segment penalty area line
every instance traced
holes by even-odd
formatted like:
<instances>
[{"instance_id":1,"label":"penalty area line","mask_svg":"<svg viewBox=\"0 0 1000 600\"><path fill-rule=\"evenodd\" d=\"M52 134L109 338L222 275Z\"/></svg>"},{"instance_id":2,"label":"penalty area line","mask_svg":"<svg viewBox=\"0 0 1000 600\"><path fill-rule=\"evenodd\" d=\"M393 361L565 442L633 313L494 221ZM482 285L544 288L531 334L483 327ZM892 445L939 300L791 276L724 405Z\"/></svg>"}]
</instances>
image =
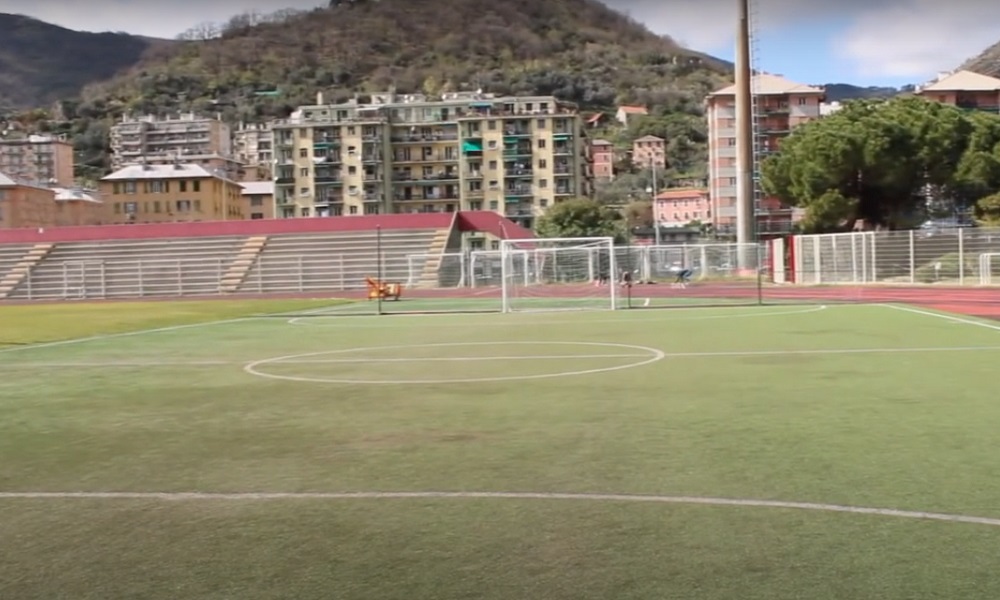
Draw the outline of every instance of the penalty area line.
<instances>
[{"instance_id":1,"label":"penalty area line","mask_svg":"<svg viewBox=\"0 0 1000 600\"><path fill-rule=\"evenodd\" d=\"M726 507L768 508L854 514L984 525L1000 527L1000 518L944 513L821 503L696 496L537 492L428 492L257 492L235 493L185 492L0 492L0 500L132 500L177 501L269 501L292 500L366 500L389 499L480 499L547 500L679 504Z\"/></svg>"}]
</instances>

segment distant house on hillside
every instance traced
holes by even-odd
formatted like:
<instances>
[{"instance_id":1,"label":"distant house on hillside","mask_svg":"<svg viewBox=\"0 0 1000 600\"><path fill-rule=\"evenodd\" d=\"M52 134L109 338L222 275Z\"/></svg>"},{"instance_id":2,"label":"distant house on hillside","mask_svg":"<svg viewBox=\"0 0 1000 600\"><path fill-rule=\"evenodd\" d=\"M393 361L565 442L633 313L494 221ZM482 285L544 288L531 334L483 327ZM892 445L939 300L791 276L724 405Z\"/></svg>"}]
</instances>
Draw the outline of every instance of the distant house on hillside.
<instances>
[{"instance_id":1,"label":"distant house on hillside","mask_svg":"<svg viewBox=\"0 0 1000 600\"><path fill-rule=\"evenodd\" d=\"M619 106L615 118L620 124L627 127L629 124L630 119L633 119L637 117L647 116L649 114L647 108L638 106Z\"/></svg>"},{"instance_id":2,"label":"distant house on hillside","mask_svg":"<svg viewBox=\"0 0 1000 600\"><path fill-rule=\"evenodd\" d=\"M640 168L654 168L661 169L666 166L666 156L665 151L666 141L662 138L652 135L648 135L637 139L633 142L632 155L632 161L634 165Z\"/></svg>"},{"instance_id":3,"label":"distant house on hillside","mask_svg":"<svg viewBox=\"0 0 1000 600\"><path fill-rule=\"evenodd\" d=\"M612 143L606 140L596 139L591 142L590 147L590 152L593 168L593 173L596 180L601 181L611 181L614 177L614 148Z\"/></svg>"},{"instance_id":4,"label":"distant house on hillside","mask_svg":"<svg viewBox=\"0 0 1000 600\"><path fill-rule=\"evenodd\" d=\"M607 120L607 116L604 112L600 112L586 117L585 121L586 127L590 129L594 129L598 128L604 124Z\"/></svg>"}]
</instances>

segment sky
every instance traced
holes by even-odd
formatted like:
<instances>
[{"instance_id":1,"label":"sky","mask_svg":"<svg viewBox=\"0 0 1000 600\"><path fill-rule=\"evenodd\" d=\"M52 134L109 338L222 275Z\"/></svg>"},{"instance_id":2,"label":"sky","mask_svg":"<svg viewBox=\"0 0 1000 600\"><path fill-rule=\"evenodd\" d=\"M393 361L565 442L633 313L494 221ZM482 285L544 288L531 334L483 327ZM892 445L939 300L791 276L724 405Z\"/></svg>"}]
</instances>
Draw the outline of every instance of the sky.
<instances>
[{"instance_id":1,"label":"sky","mask_svg":"<svg viewBox=\"0 0 1000 600\"><path fill-rule=\"evenodd\" d=\"M893 86L924 83L942 71L951 70L1000 40L1000 0L894 0L752 0L756 24L756 68L808 84L844 83ZM203 21L221 21L246 10L270 12L283 8L314 8L320 0L172 0L168 2L144 0L0 0L0 11L23 14L69 28L88 31L123 31L135 34L170 38ZM601 0L659 33L669 35L689 48L733 60L737 0Z\"/></svg>"}]
</instances>

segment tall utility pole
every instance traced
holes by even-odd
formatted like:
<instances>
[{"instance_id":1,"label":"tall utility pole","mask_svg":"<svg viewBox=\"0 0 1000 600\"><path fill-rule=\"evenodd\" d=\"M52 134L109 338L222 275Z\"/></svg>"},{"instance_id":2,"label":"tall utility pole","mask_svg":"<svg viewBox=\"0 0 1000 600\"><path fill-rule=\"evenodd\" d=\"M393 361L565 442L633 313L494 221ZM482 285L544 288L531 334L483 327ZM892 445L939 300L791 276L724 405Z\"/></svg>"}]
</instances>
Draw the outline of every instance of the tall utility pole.
<instances>
[{"instance_id":1,"label":"tall utility pole","mask_svg":"<svg viewBox=\"0 0 1000 600\"><path fill-rule=\"evenodd\" d=\"M651 203L654 220L654 225L655 245L660 247L661 241L660 222L658 218L656 201L658 194L656 159L651 156L650 159L650 166L652 174L651 197Z\"/></svg>"},{"instance_id":2,"label":"tall utility pole","mask_svg":"<svg viewBox=\"0 0 1000 600\"><path fill-rule=\"evenodd\" d=\"M751 67L750 44L749 0L737 0L739 7L735 69L736 95L735 99L736 121L737 184L736 189L736 231L738 244L754 244L754 146L752 120L752 79L753 75ZM740 251L740 263L753 259L748 256L744 258L748 253ZM756 265L740 264L740 268L751 268Z\"/></svg>"}]
</instances>

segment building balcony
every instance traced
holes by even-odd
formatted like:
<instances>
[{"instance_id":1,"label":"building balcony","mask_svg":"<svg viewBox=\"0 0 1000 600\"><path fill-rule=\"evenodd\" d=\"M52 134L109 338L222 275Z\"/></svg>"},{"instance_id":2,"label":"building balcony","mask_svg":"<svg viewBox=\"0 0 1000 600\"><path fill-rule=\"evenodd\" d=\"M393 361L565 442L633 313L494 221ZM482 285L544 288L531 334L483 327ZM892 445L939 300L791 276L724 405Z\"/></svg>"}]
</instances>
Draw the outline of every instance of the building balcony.
<instances>
[{"instance_id":1,"label":"building balcony","mask_svg":"<svg viewBox=\"0 0 1000 600\"><path fill-rule=\"evenodd\" d=\"M529 179L533 178L533 171L530 169L510 169L506 170L503 177L513 179Z\"/></svg>"},{"instance_id":2,"label":"building balcony","mask_svg":"<svg viewBox=\"0 0 1000 600\"><path fill-rule=\"evenodd\" d=\"M509 201L514 200L519 202L522 198L530 198L534 196L533 190L529 187L515 187L511 188L506 188L504 191L505 200Z\"/></svg>"},{"instance_id":3,"label":"building balcony","mask_svg":"<svg viewBox=\"0 0 1000 600\"><path fill-rule=\"evenodd\" d=\"M335 184L339 185L343 183L342 178L338 176L324 175L316 175L314 178L314 182L317 184Z\"/></svg>"},{"instance_id":4,"label":"building balcony","mask_svg":"<svg viewBox=\"0 0 1000 600\"><path fill-rule=\"evenodd\" d=\"M529 218L534 216L533 211L527 209L507 208L504 212L504 216L511 219L522 218Z\"/></svg>"},{"instance_id":5,"label":"building balcony","mask_svg":"<svg viewBox=\"0 0 1000 600\"><path fill-rule=\"evenodd\" d=\"M408 183L431 184L446 182L456 182L460 180L460 175L456 172L438 174L423 176L415 176L407 174L397 173L393 173L392 180L395 183Z\"/></svg>"},{"instance_id":6,"label":"building balcony","mask_svg":"<svg viewBox=\"0 0 1000 600\"><path fill-rule=\"evenodd\" d=\"M555 146L553 149L553 155L560 156L573 155L573 147L566 145L564 146Z\"/></svg>"},{"instance_id":7,"label":"building balcony","mask_svg":"<svg viewBox=\"0 0 1000 600\"><path fill-rule=\"evenodd\" d=\"M554 174L559 175L568 176L573 174L572 168L568 165L556 165L554 168Z\"/></svg>"},{"instance_id":8,"label":"building balcony","mask_svg":"<svg viewBox=\"0 0 1000 600\"><path fill-rule=\"evenodd\" d=\"M555 191L555 196L571 196L576 194L575 190L567 187L557 187Z\"/></svg>"},{"instance_id":9,"label":"building balcony","mask_svg":"<svg viewBox=\"0 0 1000 600\"><path fill-rule=\"evenodd\" d=\"M533 153L533 149L529 147L519 147L517 148L505 148L502 153L505 158L524 157L530 157Z\"/></svg>"},{"instance_id":10,"label":"building balcony","mask_svg":"<svg viewBox=\"0 0 1000 600\"><path fill-rule=\"evenodd\" d=\"M439 142L458 141L459 137L458 132L454 133L445 133L425 135L414 134L412 135L395 135L391 136L392 143L428 143Z\"/></svg>"},{"instance_id":11,"label":"building balcony","mask_svg":"<svg viewBox=\"0 0 1000 600\"><path fill-rule=\"evenodd\" d=\"M510 137L514 138L521 137L530 137L532 133L529 128L509 127L505 127L504 130L503 135L505 138Z\"/></svg>"},{"instance_id":12,"label":"building balcony","mask_svg":"<svg viewBox=\"0 0 1000 600\"><path fill-rule=\"evenodd\" d=\"M393 163L411 164L420 163L448 163L457 162L460 158L457 156L450 156L442 154L436 154L431 156L413 157L393 157Z\"/></svg>"},{"instance_id":13,"label":"building balcony","mask_svg":"<svg viewBox=\"0 0 1000 600\"><path fill-rule=\"evenodd\" d=\"M463 175L467 179L483 179L483 174L479 171L468 171Z\"/></svg>"},{"instance_id":14,"label":"building balcony","mask_svg":"<svg viewBox=\"0 0 1000 600\"><path fill-rule=\"evenodd\" d=\"M362 196L362 201L366 203L376 203L382 201L382 196L379 194L371 193L367 193Z\"/></svg>"},{"instance_id":15,"label":"building balcony","mask_svg":"<svg viewBox=\"0 0 1000 600\"><path fill-rule=\"evenodd\" d=\"M411 196L394 196L394 202L459 202L460 198L458 194L419 195Z\"/></svg>"},{"instance_id":16,"label":"building balcony","mask_svg":"<svg viewBox=\"0 0 1000 600\"><path fill-rule=\"evenodd\" d=\"M320 165L325 164L338 164L342 163L342 158L338 153L337 155L315 156L313 160L314 164ZM288 163L292 163L292 159L289 156ZM280 163L283 164L288 164L286 163Z\"/></svg>"},{"instance_id":17,"label":"building balcony","mask_svg":"<svg viewBox=\"0 0 1000 600\"><path fill-rule=\"evenodd\" d=\"M768 115L782 115L790 113L790 106L787 104L778 104L774 105L766 105L760 106L758 110L763 114Z\"/></svg>"},{"instance_id":18,"label":"building balcony","mask_svg":"<svg viewBox=\"0 0 1000 600\"><path fill-rule=\"evenodd\" d=\"M482 199L485 195L485 191L481 189L477 190L467 190L464 194L466 198L473 199Z\"/></svg>"},{"instance_id":19,"label":"building balcony","mask_svg":"<svg viewBox=\"0 0 1000 600\"><path fill-rule=\"evenodd\" d=\"M327 206L332 204L336 205L338 204L342 204L344 200L342 196L321 195L316 197L314 204L319 205Z\"/></svg>"},{"instance_id":20,"label":"building balcony","mask_svg":"<svg viewBox=\"0 0 1000 600\"><path fill-rule=\"evenodd\" d=\"M295 185L295 177L278 177L274 180L276 185Z\"/></svg>"}]
</instances>

